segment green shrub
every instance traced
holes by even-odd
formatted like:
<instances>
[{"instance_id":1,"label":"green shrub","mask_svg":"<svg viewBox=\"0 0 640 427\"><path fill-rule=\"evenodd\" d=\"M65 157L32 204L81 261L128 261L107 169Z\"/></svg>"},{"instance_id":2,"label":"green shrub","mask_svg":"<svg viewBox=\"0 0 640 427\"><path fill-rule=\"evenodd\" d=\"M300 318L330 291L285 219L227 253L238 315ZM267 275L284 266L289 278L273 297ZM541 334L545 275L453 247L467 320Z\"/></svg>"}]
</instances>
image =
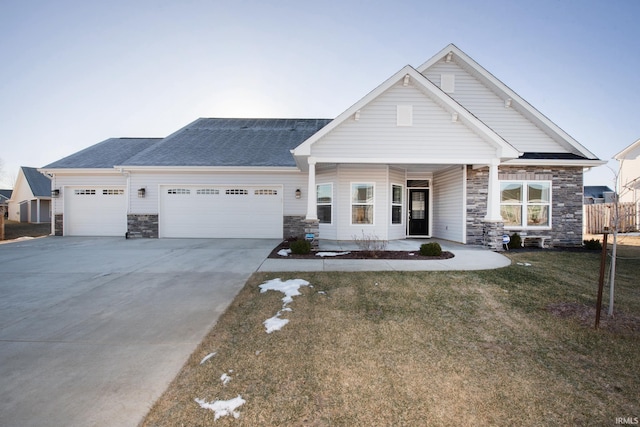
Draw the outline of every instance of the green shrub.
<instances>
[{"instance_id":1,"label":"green shrub","mask_svg":"<svg viewBox=\"0 0 640 427\"><path fill-rule=\"evenodd\" d=\"M442 254L442 250L440 245L436 242L432 242L430 243L426 243L421 245L420 248L420 254L423 256L439 256Z\"/></svg>"},{"instance_id":2,"label":"green shrub","mask_svg":"<svg viewBox=\"0 0 640 427\"><path fill-rule=\"evenodd\" d=\"M508 248L511 249L518 249L522 248L522 242L521 237L518 233L514 233L514 234L510 236L510 241L508 244Z\"/></svg>"},{"instance_id":3,"label":"green shrub","mask_svg":"<svg viewBox=\"0 0 640 427\"><path fill-rule=\"evenodd\" d=\"M293 254L309 254L311 249L311 244L309 241L302 239L298 240L297 240L290 243L290 248Z\"/></svg>"},{"instance_id":4,"label":"green shrub","mask_svg":"<svg viewBox=\"0 0 640 427\"><path fill-rule=\"evenodd\" d=\"M602 250L602 245L599 240L595 239L591 239L589 240L585 240L583 241L585 249L590 250Z\"/></svg>"}]
</instances>

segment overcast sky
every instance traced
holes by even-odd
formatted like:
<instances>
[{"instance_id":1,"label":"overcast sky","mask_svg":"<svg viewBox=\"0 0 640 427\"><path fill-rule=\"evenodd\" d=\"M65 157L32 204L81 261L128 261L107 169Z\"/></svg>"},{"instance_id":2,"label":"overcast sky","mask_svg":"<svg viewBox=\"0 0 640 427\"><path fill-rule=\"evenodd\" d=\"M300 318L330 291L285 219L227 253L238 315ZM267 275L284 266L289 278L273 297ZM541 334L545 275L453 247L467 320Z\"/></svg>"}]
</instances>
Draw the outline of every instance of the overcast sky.
<instances>
[{"instance_id":1,"label":"overcast sky","mask_svg":"<svg viewBox=\"0 0 640 427\"><path fill-rule=\"evenodd\" d=\"M0 187L11 187L20 166L40 167L111 137L164 137L199 117L334 118L408 63L416 68L451 42L455 44L604 161L640 138L640 0L445 1L441 0L338 1L148 0L70 1L0 0L0 157L5 165ZM586 185L613 185L613 173L604 167L586 174Z\"/></svg>"}]
</instances>

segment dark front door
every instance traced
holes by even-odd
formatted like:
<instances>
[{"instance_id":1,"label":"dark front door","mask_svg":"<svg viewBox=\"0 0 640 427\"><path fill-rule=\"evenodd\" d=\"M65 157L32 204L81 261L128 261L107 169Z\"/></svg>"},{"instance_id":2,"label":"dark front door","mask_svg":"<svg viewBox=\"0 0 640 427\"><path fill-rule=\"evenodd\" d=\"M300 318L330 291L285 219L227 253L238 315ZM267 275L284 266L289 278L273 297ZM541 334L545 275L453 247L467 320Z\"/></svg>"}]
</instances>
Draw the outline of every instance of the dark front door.
<instances>
[{"instance_id":1,"label":"dark front door","mask_svg":"<svg viewBox=\"0 0 640 427\"><path fill-rule=\"evenodd\" d=\"M428 189L409 189L409 236L424 236L428 235Z\"/></svg>"}]
</instances>

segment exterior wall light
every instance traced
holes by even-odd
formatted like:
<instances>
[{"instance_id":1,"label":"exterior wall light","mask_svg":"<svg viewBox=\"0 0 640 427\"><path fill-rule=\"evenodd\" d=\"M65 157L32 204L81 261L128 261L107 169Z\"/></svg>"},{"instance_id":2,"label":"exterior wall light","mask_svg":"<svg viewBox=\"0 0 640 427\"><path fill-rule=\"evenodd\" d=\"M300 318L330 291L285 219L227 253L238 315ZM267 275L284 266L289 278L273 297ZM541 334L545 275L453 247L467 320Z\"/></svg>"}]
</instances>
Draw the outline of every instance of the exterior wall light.
<instances>
[{"instance_id":1,"label":"exterior wall light","mask_svg":"<svg viewBox=\"0 0 640 427\"><path fill-rule=\"evenodd\" d=\"M296 199L300 199L301 197L301 191L300 189L296 189L295 193L295 197Z\"/></svg>"},{"instance_id":2,"label":"exterior wall light","mask_svg":"<svg viewBox=\"0 0 640 427\"><path fill-rule=\"evenodd\" d=\"M60 195L60 190L58 189L54 189L53 191L52 189L51 196L53 198L58 198Z\"/></svg>"},{"instance_id":3,"label":"exterior wall light","mask_svg":"<svg viewBox=\"0 0 640 427\"><path fill-rule=\"evenodd\" d=\"M143 187L143 188L138 189L138 197L140 198L144 198L145 196L146 190L147 189Z\"/></svg>"}]
</instances>

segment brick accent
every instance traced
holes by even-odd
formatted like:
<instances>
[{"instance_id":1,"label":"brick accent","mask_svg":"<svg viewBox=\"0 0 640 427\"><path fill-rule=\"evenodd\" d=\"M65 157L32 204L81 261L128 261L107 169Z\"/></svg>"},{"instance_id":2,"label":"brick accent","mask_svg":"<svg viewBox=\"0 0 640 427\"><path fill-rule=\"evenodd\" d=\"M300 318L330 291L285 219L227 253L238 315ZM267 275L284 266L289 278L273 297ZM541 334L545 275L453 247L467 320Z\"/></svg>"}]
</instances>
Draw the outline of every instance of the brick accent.
<instances>
[{"instance_id":1,"label":"brick accent","mask_svg":"<svg viewBox=\"0 0 640 427\"><path fill-rule=\"evenodd\" d=\"M551 236L551 246L581 246L583 241L583 172L581 167L565 167L499 166L499 180L546 180L552 182L552 229L533 233ZM484 221L487 207L487 194L489 174L488 168L474 169L468 165L467 170L467 244L487 245L493 248L494 243L488 242L487 237L499 239L497 248L501 248L501 239L502 233ZM517 231L522 235L527 235L527 231Z\"/></svg>"},{"instance_id":2,"label":"brick accent","mask_svg":"<svg viewBox=\"0 0 640 427\"><path fill-rule=\"evenodd\" d=\"M551 221L553 230L545 230L535 234L542 234L551 236L551 246L581 246L583 242L583 173L582 167L549 167L539 168L531 166L520 167L516 166L500 166L499 171L499 180L547 180L552 181L552 216ZM527 231L521 231L520 235L527 235Z\"/></svg>"},{"instance_id":3,"label":"brick accent","mask_svg":"<svg viewBox=\"0 0 640 427\"><path fill-rule=\"evenodd\" d=\"M467 168L467 215L466 219L467 235L467 244L478 245L485 245L486 241L485 218L487 210L487 203L488 187L489 171L488 167L480 169L473 169L470 165Z\"/></svg>"},{"instance_id":4,"label":"brick accent","mask_svg":"<svg viewBox=\"0 0 640 427\"><path fill-rule=\"evenodd\" d=\"M297 216L289 216L285 215L283 219L283 234L284 238L298 237L302 237L306 234L305 230L306 224L305 215Z\"/></svg>"},{"instance_id":5,"label":"brick accent","mask_svg":"<svg viewBox=\"0 0 640 427\"><path fill-rule=\"evenodd\" d=\"M57 236L63 236L63 214L55 214L54 219L54 235Z\"/></svg>"},{"instance_id":6,"label":"brick accent","mask_svg":"<svg viewBox=\"0 0 640 427\"><path fill-rule=\"evenodd\" d=\"M128 233L133 236L148 238L159 238L158 215L156 214L127 214L127 225Z\"/></svg>"}]
</instances>

